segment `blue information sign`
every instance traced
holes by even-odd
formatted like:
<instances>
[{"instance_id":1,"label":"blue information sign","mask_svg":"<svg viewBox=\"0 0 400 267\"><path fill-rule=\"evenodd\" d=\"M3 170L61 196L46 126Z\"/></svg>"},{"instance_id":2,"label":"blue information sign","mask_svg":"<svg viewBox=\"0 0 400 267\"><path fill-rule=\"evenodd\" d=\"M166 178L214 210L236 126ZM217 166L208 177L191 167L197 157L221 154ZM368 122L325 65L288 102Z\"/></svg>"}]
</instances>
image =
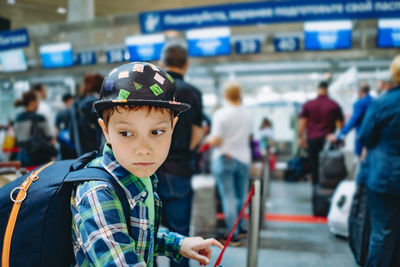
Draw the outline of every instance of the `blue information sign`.
<instances>
[{"instance_id":1,"label":"blue information sign","mask_svg":"<svg viewBox=\"0 0 400 267\"><path fill-rule=\"evenodd\" d=\"M45 68L52 68L69 67L74 65L74 57L71 44L69 43L61 43L55 44L44 45L40 47L40 54L42 62L42 66Z\"/></svg>"},{"instance_id":2,"label":"blue information sign","mask_svg":"<svg viewBox=\"0 0 400 267\"><path fill-rule=\"evenodd\" d=\"M351 21L339 21L334 22L310 23L305 23L304 27L305 43L305 50L323 50L342 49L346 49L351 48L352 42L352 25Z\"/></svg>"},{"instance_id":3,"label":"blue information sign","mask_svg":"<svg viewBox=\"0 0 400 267\"><path fill-rule=\"evenodd\" d=\"M378 34L377 43L378 47L386 48L393 47L400 47L400 19L387 19L383 20L379 20L378 25Z\"/></svg>"},{"instance_id":4,"label":"blue information sign","mask_svg":"<svg viewBox=\"0 0 400 267\"><path fill-rule=\"evenodd\" d=\"M251 3L239 3L170 10L141 13L140 18L141 32L147 33L159 32L169 30L184 30L196 28L223 26L236 26L245 25L304 21L352 19L391 18L395 18L399 16L400 10L400 4L398 0L333 0L329 1L321 0L287 0L285 1L263 1Z\"/></svg>"},{"instance_id":5,"label":"blue information sign","mask_svg":"<svg viewBox=\"0 0 400 267\"><path fill-rule=\"evenodd\" d=\"M230 38L230 30L227 28L221 28L219 29L193 30L186 33L186 35L188 46L188 54L191 56L209 56L228 55L231 53Z\"/></svg>"},{"instance_id":6,"label":"blue information sign","mask_svg":"<svg viewBox=\"0 0 400 267\"><path fill-rule=\"evenodd\" d=\"M275 51L278 52L287 52L298 51L300 46L300 39L297 37L293 37L289 36L291 37L275 37L274 39L274 43Z\"/></svg>"},{"instance_id":7,"label":"blue information sign","mask_svg":"<svg viewBox=\"0 0 400 267\"><path fill-rule=\"evenodd\" d=\"M240 39L235 42L235 50L237 54L253 54L260 53L261 49L261 41L257 39Z\"/></svg>"},{"instance_id":8,"label":"blue information sign","mask_svg":"<svg viewBox=\"0 0 400 267\"><path fill-rule=\"evenodd\" d=\"M114 49L106 51L107 61L109 63L119 63L125 61L125 56L124 58L125 50L123 49Z\"/></svg>"},{"instance_id":9,"label":"blue information sign","mask_svg":"<svg viewBox=\"0 0 400 267\"><path fill-rule=\"evenodd\" d=\"M80 65L93 65L97 63L97 56L95 52L93 51L84 51L86 52L81 52L77 53L77 64Z\"/></svg>"},{"instance_id":10,"label":"blue information sign","mask_svg":"<svg viewBox=\"0 0 400 267\"><path fill-rule=\"evenodd\" d=\"M152 35L135 36L127 37L125 41L130 57L130 61L144 61L159 60L161 56L162 51L165 42L165 38L163 34L156 34Z\"/></svg>"},{"instance_id":11,"label":"blue information sign","mask_svg":"<svg viewBox=\"0 0 400 267\"><path fill-rule=\"evenodd\" d=\"M28 33L26 29L17 29L19 30L8 31L4 31L0 32L0 50L14 49L16 48L25 47L29 46L29 37Z\"/></svg>"}]
</instances>

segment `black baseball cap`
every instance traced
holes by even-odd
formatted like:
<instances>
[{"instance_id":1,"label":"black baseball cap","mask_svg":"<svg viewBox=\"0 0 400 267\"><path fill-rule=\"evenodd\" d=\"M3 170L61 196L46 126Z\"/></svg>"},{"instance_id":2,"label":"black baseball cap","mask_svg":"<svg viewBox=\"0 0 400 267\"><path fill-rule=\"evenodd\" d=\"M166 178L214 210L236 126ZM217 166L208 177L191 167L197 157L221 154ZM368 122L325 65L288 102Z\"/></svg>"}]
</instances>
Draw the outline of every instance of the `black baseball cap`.
<instances>
[{"instance_id":1,"label":"black baseball cap","mask_svg":"<svg viewBox=\"0 0 400 267\"><path fill-rule=\"evenodd\" d=\"M102 112L106 109L116 106L133 105L145 105L168 108L172 110L177 115L182 112L186 111L191 108L189 104L175 101L176 86L173 78L165 71L158 66L145 62L132 62L115 68L106 76L102 84L100 92L100 99L94 103L94 107L99 117L102 117Z\"/></svg>"}]
</instances>

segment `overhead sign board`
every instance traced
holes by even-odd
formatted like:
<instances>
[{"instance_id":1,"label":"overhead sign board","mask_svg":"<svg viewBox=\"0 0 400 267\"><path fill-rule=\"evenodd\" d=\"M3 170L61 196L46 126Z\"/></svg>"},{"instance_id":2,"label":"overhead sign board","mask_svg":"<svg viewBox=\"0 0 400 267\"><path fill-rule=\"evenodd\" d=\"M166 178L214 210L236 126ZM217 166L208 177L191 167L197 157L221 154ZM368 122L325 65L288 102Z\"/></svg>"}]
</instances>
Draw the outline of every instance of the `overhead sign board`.
<instances>
[{"instance_id":1,"label":"overhead sign board","mask_svg":"<svg viewBox=\"0 0 400 267\"><path fill-rule=\"evenodd\" d=\"M260 53L261 49L261 41L257 39L254 39L246 38L244 39L239 39L235 41L235 50L237 54L255 54Z\"/></svg>"},{"instance_id":2,"label":"overhead sign board","mask_svg":"<svg viewBox=\"0 0 400 267\"><path fill-rule=\"evenodd\" d=\"M2 51L0 53L0 71L4 72L25 71L29 68L28 67L25 55L23 49L16 49L12 50Z\"/></svg>"},{"instance_id":3,"label":"overhead sign board","mask_svg":"<svg viewBox=\"0 0 400 267\"><path fill-rule=\"evenodd\" d=\"M250 3L239 3L181 9L158 11L141 13L139 16L141 29L142 33L148 33L159 32L169 30L183 30L207 27L230 26L290 22L325 20L361 19L382 18L395 18L399 16L400 8L400 4L398 0L339 0L325 1L307 0L303 1L293 0L287 1L265 1Z\"/></svg>"},{"instance_id":4,"label":"overhead sign board","mask_svg":"<svg viewBox=\"0 0 400 267\"><path fill-rule=\"evenodd\" d=\"M352 42L352 21L336 21L334 22L310 22L304 23L304 32L305 38L304 45L306 50L323 50L342 49L346 49L351 48Z\"/></svg>"},{"instance_id":5,"label":"overhead sign board","mask_svg":"<svg viewBox=\"0 0 400 267\"><path fill-rule=\"evenodd\" d=\"M29 37L28 33L26 29L17 29L19 30L8 31L4 31L0 32L0 50L5 50L19 48L24 47L28 47L29 45Z\"/></svg>"},{"instance_id":6,"label":"overhead sign board","mask_svg":"<svg viewBox=\"0 0 400 267\"><path fill-rule=\"evenodd\" d=\"M186 37L188 45L188 54L195 57L198 56L209 56L228 55L231 53L230 38L230 28L215 28L213 29L191 30L186 32Z\"/></svg>"},{"instance_id":7,"label":"overhead sign board","mask_svg":"<svg viewBox=\"0 0 400 267\"><path fill-rule=\"evenodd\" d=\"M84 51L86 52L81 52L77 53L77 64L80 65L93 65L97 63L97 56L95 52L93 51Z\"/></svg>"},{"instance_id":8,"label":"overhead sign board","mask_svg":"<svg viewBox=\"0 0 400 267\"><path fill-rule=\"evenodd\" d=\"M400 19L382 19L378 21L378 31L377 46L380 47L384 48L395 47L400 47Z\"/></svg>"},{"instance_id":9,"label":"overhead sign board","mask_svg":"<svg viewBox=\"0 0 400 267\"><path fill-rule=\"evenodd\" d=\"M287 52L298 51L300 47L300 38L293 36L289 36L285 37L275 37L274 40L274 47L276 52Z\"/></svg>"},{"instance_id":10,"label":"overhead sign board","mask_svg":"<svg viewBox=\"0 0 400 267\"><path fill-rule=\"evenodd\" d=\"M144 61L159 60L161 56L161 53L165 43L165 36L162 34L154 34L150 35L145 35L131 36L126 38L125 41L126 46L129 52L130 57L130 61Z\"/></svg>"},{"instance_id":11,"label":"overhead sign board","mask_svg":"<svg viewBox=\"0 0 400 267\"><path fill-rule=\"evenodd\" d=\"M54 44L42 45L39 49L42 62L42 66L45 68L52 68L69 67L74 65L74 57L72 47L70 43L58 43Z\"/></svg>"},{"instance_id":12,"label":"overhead sign board","mask_svg":"<svg viewBox=\"0 0 400 267\"><path fill-rule=\"evenodd\" d=\"M123 49L112 49L107 51L106 50L107 63L119 63L125 61L125 50Z\"/></svg>"}]
</instances>

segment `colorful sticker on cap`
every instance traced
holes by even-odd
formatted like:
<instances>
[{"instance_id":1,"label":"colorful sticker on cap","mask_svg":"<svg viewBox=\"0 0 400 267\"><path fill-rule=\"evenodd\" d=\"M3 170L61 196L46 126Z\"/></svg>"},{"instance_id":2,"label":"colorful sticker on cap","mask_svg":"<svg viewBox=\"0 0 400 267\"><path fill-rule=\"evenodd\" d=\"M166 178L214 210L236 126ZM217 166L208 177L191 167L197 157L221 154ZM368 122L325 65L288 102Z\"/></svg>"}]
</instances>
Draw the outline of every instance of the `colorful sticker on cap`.
<instances>
[{"instance_id":1,"label":"colorful sticker on cap","mask_svg":"<svg viewBox=\"0 0 400 267\"><path fill-rule=\"evenodd\" d=\"M156 73L154 77L154 79L162 85L164 84L165 78L164 78L158 73Z\"/></svg>"},{"instance_id":2,"label":"colorful sticker on cap","mask_svg":"<svg viewBox=\"0 0 400 267\"><path fill-rule=\"evenodd\" d=\"M144 65L142 64L134 64L133 69L133 71L139 72L143 72L144 68Z\"/></svg>"},{"instance_id":3,"label":"colorful sticker on cap","mask_svg":"<svg viewBox=\"0 0 400 267\"><path fill-rule=\"evenodd\" d=\"M117 99L120 100L125 100L129 97L130 93L131 92L121 89L119 92Z\"/></svg>"},{"instance_id":4,"label":"colorful sticker on cap","mask_svg":"<svg viewBox=\"0 0 400 267\"><path fill-rule=\"evenodd\" d=\"M142 88L144 86L138 83L134 82L133 83L134 85L136 90L138 90Z\"/></svg>"},{"instance_id":5,"label":"colorful sticker on cap","mask_svg":"<svg viewBox=\"0 0 400 267\"><path fill-rule=\"evenodd\" d=\"M118 79L124 78L128 78L129 76L129 71L123 71L118 74Z\"/></svg>"},{"instance_id":6,"label":"colorful sticker on cap","mask_svg":"<svg viewBox=\"0 0 400 267\"><path fill-rule=\"evenodd\" d=\"M111 91L113 90L114 82L113 80L106 80L105 85L105 90L107 91Z\"/></svg>"},{"instance_id":7,"label":"colorful sticker on cap","mask_svg":"<svg viewBox=\"0 0 400 267\"><path fill-rule=\"evenodd\" d=\"M162 92L163 94L163 91L159 85L157 84L153 84L155 85L150 86L151 91L157 96L161 94Z\"/></svg>"},{"instance_id":8,"label":"colorful sticker on cap","mask_svg":"<svg viewBox=\"0 0 400 267\"><path fill-rule=\"evenodd\" d=\"M159 71L159 69L157 68L158 67L150 63L148 63L154 71Z\"/></svg>"},{"instance_id":9,"label":"colorful sticker on cap","mask_svg":"<svg viewBox=\"0 0 400 267\"><path fill-rule=\"evenodd\" d=\"M172 76L167 73L165 73L166 76L171 83L174 83L174 80Z\"/></svg>"}]
</instances>

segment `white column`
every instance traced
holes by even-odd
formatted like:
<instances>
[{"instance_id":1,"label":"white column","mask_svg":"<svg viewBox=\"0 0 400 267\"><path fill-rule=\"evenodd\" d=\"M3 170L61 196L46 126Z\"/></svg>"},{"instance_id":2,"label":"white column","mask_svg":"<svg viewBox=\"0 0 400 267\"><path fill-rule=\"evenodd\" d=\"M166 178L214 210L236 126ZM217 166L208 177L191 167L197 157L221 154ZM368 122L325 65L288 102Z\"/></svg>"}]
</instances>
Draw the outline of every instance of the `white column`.
<instances>
[{"instance_id":1,"label":"white column","mask_svg":"<svg viewBox=\"0 0 400 267\"><path fill-rule=\"evenodd\" d=\"M89 20L94 19L94 1L96 0L68 0L68 12L67 21L70 22L86 21Z\"/></svg>"}]
</instances>

